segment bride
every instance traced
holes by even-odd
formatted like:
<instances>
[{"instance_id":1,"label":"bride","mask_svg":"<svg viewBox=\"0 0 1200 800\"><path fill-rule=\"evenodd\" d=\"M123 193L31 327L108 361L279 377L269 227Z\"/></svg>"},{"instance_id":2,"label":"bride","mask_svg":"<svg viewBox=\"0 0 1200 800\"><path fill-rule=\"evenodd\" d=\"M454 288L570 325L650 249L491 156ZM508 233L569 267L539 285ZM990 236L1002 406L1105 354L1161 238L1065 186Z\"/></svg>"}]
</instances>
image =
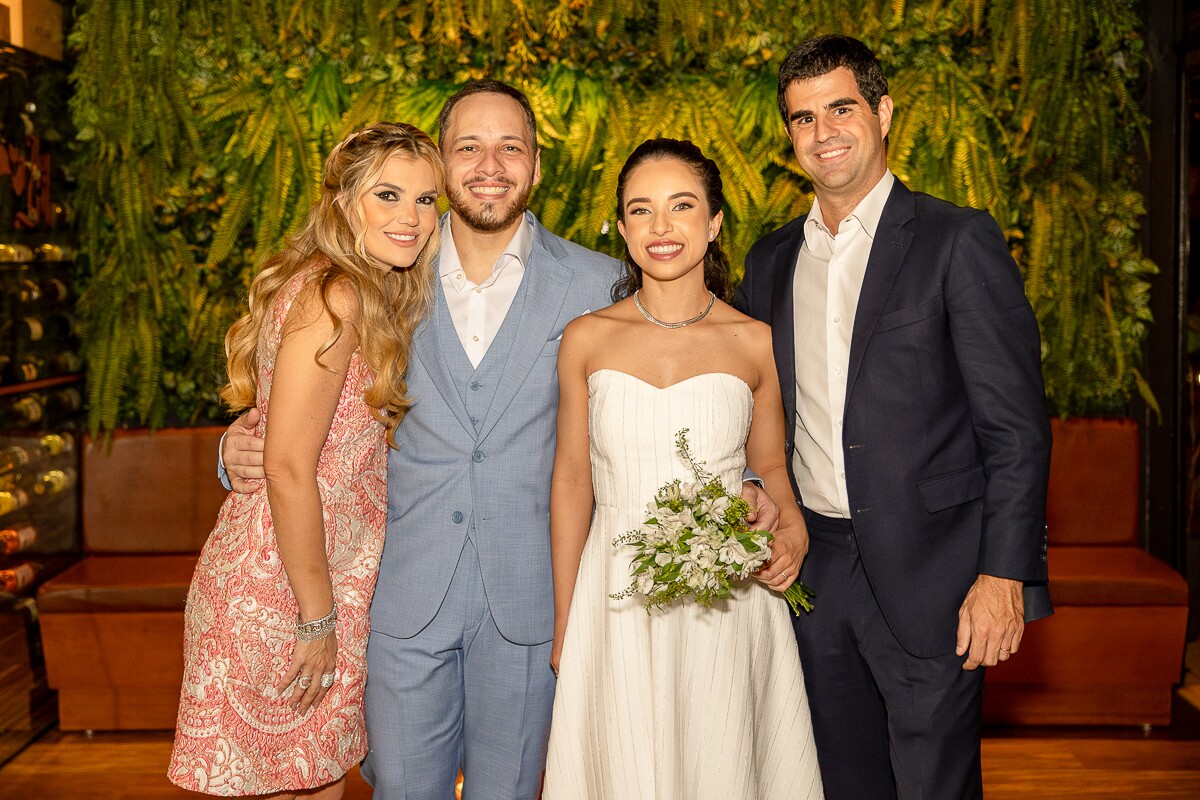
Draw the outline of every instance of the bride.
<instances>
[{"instance_id":1,"label":"bride","mask_svg":"<svg viewBox=\"0 0 1200 800\"><path fill-rule=\"evenodd\" d=\"M556 624L551 663L559 673L543 798L547 800L726 800L767 800L823 797L798 653L783 592L796 579L808 546L807 532L786 475L782 406L768 327L739 313L724 302L731 289L728 261L719 244L723 198L721 178L715 164L690 142L656 138L638 146L618 176L618 227L627 244L627 274L613 292L624 300L571 322L563 334L559 354L560 404L550 512ZM770 561L757 576L708 609L686 600L648 614L641 596L613 598L630 584L630 549L613 547L612 539L641 524L647 504L664 482L695 479L675 445L676 432L686 427L693 455L735 491L748 462L780 507Z\"/></svg>"}]
</instances>

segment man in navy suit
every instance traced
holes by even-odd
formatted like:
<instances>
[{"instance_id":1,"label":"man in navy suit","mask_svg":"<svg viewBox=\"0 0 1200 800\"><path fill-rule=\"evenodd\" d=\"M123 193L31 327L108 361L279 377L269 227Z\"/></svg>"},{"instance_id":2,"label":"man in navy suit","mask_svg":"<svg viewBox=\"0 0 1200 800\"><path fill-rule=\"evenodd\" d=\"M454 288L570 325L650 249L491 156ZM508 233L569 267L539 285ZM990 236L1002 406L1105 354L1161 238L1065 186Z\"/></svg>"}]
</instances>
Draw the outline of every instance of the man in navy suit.
<instances>
[{"instance_id":1,"label":"man in navy suit","mask_svg":"<svg viewBox=\"0 0 1200 800\"><path fill-rule=\"evenodd\" d=\"M779 107L797 159L814 184L816 199L809 213L759 240L750 251L735 306L771 325L788 426L788 449L793 482L810 528L811 546L800 577L818 592L816 612L795 621L828 799L981 798L980 741L983 669L1008 659L1019 647L1025 621L1051 613L1046 581L1044 516L1050 445L1039 359L1039 332L1021 280L997 223L987 214L908 190L887 168L886 141L894 106L879 62L864 44L846 36L823 36L800 45L784 60L778 82Z\"/></svg>"}]
</instances>

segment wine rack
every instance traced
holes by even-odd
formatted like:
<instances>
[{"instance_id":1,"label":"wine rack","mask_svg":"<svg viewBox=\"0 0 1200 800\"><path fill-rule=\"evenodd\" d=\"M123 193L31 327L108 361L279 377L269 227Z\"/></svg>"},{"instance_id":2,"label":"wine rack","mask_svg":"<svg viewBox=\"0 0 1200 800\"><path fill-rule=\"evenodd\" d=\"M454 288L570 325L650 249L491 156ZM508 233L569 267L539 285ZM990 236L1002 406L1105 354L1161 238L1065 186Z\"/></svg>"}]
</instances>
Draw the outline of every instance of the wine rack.
<instances>
[{"instance_id":1,"label":"wine rack","mask_svg":"<svg viewBox=\"0 0 1200 800\"><path fill-rule=\"evenodd\" d=\"M0 765L56 722L57 700L47 686L39 632L36 593L40 584L79 559L80 537L78 469L84 409L83 371L74 314L77 295L71 188L66 146L74 137L67 105L70 95L69 66L8 45L0 50L0 134L0 688Z\"/></svg>"},{"instance_id":2,"label":"wine rack","mask_svg":"<svg viewBox=\"0 0 1200 800\"><path fill-rule=\"evenodd\" d=\"M0 686L0 764L56 720L56 701L46 682L37 623L36 590L40 584L78 559L80 544L78 473L84 385L72 312L75 299L69 248L59 244L19 245L0 242L0 270L0 445Z\"/></svg>"}]
</instances>

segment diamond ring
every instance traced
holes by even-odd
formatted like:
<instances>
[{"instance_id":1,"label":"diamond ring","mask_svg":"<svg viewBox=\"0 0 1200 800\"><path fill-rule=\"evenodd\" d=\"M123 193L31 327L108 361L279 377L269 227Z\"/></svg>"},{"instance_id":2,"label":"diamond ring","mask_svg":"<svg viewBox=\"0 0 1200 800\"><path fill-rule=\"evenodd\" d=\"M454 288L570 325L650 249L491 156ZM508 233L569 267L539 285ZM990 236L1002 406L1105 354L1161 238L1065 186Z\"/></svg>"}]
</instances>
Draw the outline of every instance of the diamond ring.
<instances>
[{"instance_id":1,"label":"diamond ring","mask_svg":"<svg viewBox=\"0 0 1200 800\"><path fill-rule=\"evenodd\" d=\"M298 686L302 689L308 689L311 683L311 676L305 675L298 677L297 682Z\"/></svg>"},{"instance_id":2,"label":"diamond ring","mask_svg":"<svg viewBox=\"0 0 1200 800\"><path fill-rule=\"evenodd\" d=\"M330 672L328 673L322 673L320 680L320 686L323 688L329 688L334 684L336 676L336 672Z\"/></svg>"}]
</instances>

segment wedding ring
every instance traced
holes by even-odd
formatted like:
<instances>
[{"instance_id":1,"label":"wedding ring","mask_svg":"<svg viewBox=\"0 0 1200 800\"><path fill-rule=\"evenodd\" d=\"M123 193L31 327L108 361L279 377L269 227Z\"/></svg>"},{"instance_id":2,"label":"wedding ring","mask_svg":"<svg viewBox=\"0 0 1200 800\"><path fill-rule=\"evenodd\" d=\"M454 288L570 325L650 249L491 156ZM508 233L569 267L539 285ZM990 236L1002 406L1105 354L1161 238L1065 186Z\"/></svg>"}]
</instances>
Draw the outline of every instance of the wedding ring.
<instances>
[{"instance_id":1,"label":"wedding ring","mask_svg":"<svg viewBox=\"0 0 1200 800\"><path fill-rule=\"evenodd\" d=\"M329 673L322 673L320 680L320 686L323 688L329 688L334 684L336 676L336 672L331 672Z\"/></svg>"},{"instance_id":2,"label":"wedding ring","mask_svg":"<svg viewBox=\"0 0 1200 800\"><path fill-rule=\"evenodd\" d=\"M1003 648L999 648L1000 652L1011 652L1011 649L1009 648L1005 648L1001 647Z\"/></svg>"},{"instance_id":3,"label":"wedding ring","mask_svg":"<svg viewBox=\"0 0 1200 800\"><path fill-rule=\"evenodd\" d=\"M300 688L305 690L310 687L311 681L311 676L305 675L301 676L297 679L297 683Z\"/></svg>"}]
</instances>

